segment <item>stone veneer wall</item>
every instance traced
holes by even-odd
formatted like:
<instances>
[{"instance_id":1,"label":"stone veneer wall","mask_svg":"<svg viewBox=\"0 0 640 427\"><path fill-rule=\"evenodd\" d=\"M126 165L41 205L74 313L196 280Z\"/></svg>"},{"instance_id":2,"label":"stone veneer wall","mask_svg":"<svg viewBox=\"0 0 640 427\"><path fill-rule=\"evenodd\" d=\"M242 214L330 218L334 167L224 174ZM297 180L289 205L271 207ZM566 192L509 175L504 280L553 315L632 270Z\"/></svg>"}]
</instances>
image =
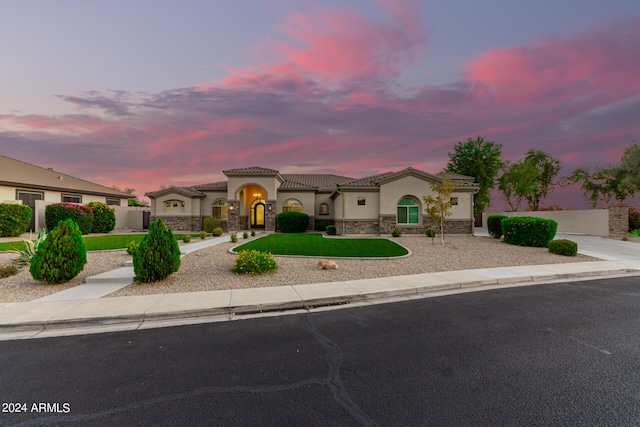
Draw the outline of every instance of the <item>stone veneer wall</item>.
<instances>
[{"instance_id":1,"label":"stone veneer wall","mask_svg":"<svg viewBox=\"0 0 640 427\"><path fill-rule=\"evenodd\" d=\"M171 228L172 230L191 231L200 231L202 227L202 221L201 217L189 216L164 216L159 218L161 218L166 228ZM151 216L150 220L152 224L158 217L156 216Z\"/></svg>"},{"instance_id":2,"label":"stone veneer wall","mask_svg":"<svg viewBox=\"0 0 640 427\"><path fill-rule=\"evenodd\" d=\"M372 221L361 221L345 220L344 223L345 231L344 229L344 234L379 234L379 222L374 220Z\"/></svg>"},{"instance_id":3,"label":"stone veneer wall","mask_svg":"<svg viewBox=\"0 0 640 427\"><path fill-rule=\"evenodd\" d=\"M609 237L621 238L622 237L627 236L629 227L629 206L613 206L609 208Z\"/></svg>"},{"instance_id":4,"label":"stone veneer wall","mask_svg":"<svg viewBox=\"0 0 640 427\"><path fill-rule=\"evenodd\" d=\"M228 202L229 206L227 210L227 232L232 232L240 230L239 225L239 221L238 210L239 206L238 202Z\"/></svg>"},{"instance_id":5,"label":"stone veneer wall","mask_svg":"<svg viewBox=\"0 0 640 427\"><path fill-rule=\"evenodd\" d=\"M429 219L427 215L423 215L422 220L423 225L419 226L401 225L397 225L397 217L394 215L382 215L379 220L379 234L391 234L394 229L400 229L405 234L424 234L429 225ZM471 234L473 229L473 220L445 220L445 234ZM433 224L434 229L439 232L439 224Z\"/></svg>"}]
</instances>

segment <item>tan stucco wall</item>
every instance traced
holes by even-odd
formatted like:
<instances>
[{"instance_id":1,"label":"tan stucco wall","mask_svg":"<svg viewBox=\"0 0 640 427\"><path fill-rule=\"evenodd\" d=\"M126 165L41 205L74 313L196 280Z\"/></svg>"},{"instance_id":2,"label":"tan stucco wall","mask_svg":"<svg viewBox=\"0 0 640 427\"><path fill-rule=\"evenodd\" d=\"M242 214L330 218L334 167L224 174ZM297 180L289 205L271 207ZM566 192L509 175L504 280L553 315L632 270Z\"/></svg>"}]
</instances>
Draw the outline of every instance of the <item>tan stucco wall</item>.
<instances>
[{"instance_id":1,"label":"tan stucco wall","mask_svg":"<svg viewBox=\"0 0 640 427\"><path fill-rule=\"evenodd\" d=\"M448 217L448 219L473 219L473 197L472 193L460 193L454 192L451 197L458 197L458 206L451 206L452 216Z\"/></svg>"},{"instance_id":2,"label":"tan stucco wall","mask_svg":"<svg viewBox=\"0 0 640 427\"><path fill-rule=\"evenodd\" d=\"M576 233L608 237L609 235L609 211L606 209L595 209L593 210L574 210L552 211L537 211L507 212L483 214L483 227L487 227L487 219L489 215L503 215L511 217L516 216L530 216L555 220L558 224L557 232L568 233Z\"/></svg>"},{"instance_id":3,"label":"tan stucco wall","mask_svg":"<svg viewBox=\"0 0 640 427\"><path fill-rule=\"evenodd\" d=\"M212 203L220 199L227 200L227 191L221 191L219 192L206 192L206 198L200 199L200 203L201 209L200 211L203 217L210 217L212 213Z\"/></svg>"},{"instance_id":4,"label":"tan stucco wall","mask_svg":"<svg viewBox=\"0 0 640 427\"><path fill-rule=\"evenodd\" d=\"M329 220L334 219L335 209L334 202L331 198L331 193L316 193L314 200L314 209L316 221ZM326 203L329 209L329 213L325 215L320 215L320 206L322 203Z\"/></svg>"},{"instance_id":5,"label":"tan stucco wall","mask_svg":"<svg viewBox=\"0 0 640 427\"><path fill-rule=\"evenodd\" d=\"M276 208L276 214L283 212L284 202L289 199L295 199L299 201L302 205L302 212L310 216L315 216L315 201L314 192L279 192L277 199Z\"/></svg>"},{"instance_id":6,"label":"tan stucco wall","mask_svg":"<svg viewBox=\"0 0 640 427\"><path fill-rule=\"evenodd\" d=\"M350 220L379 220L380 204L380 194L377 192L343 192L344 200L344 218ZM366 200L364 206L357 204L358 198L363 196Z\"/></svg>"},{"instance_id":7,"label":"tan stucco wall","mask_svg":"<svg viewBox=\"0 0 640 427\"><path fill-rule=\"evenodd\" d=\"M63 192L47 190L34 190L24 187L0 186L0 201L11 201L16 199L17 191L19 189L23 191L30 191L44 193L44 200L49 202L58 203L62 201L62 196ZM82 204L86 204L92 202L97 202L106 203L107 196L91 195L73 192L64 192L64 194L76 195L80 195ZM121 199L121 205L126 205L126 199Z\"/></svg>"},{"instance_id":8,"label":"tan stucco wall","mask_svg":"<svg viewBox=\"0 0 640 427\"><path fill-rule=\"evenodd\" d=\"M192 199L188 197L173 193L155 199L155 214L152 210L152 214L159 216L200 216L200 199ZM181 201L185 203L184 211L180 208L165 208L165 202L174 200Z\"/></svg>"}]
</instances>

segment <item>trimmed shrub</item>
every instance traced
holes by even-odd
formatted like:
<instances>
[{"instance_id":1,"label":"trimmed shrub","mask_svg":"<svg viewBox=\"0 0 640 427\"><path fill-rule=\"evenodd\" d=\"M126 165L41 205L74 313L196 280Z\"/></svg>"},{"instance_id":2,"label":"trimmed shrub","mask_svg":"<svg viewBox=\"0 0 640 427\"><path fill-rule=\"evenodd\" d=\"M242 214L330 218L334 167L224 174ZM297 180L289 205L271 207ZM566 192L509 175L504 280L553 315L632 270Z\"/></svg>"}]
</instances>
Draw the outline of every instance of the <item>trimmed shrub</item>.
<instances>
[{"instance_id":1,"label":"trimmed shrub","mask_svg":"<svg viewBox=\"0 0 640 427\"><path fill-rule=\"evenodd\" d=\"M233 243L237 243L237 233L232 233L230 236L230 241Z\"/></svg>"},{"instance_id":2,"label":"trimmed shrub","mask_svg":"<svg viewBox=\"0 0 640 427\"><path fill-rule=\"evenodd\" d=\"M223 232L222 228L218 227L219 228L214 228L211 232L212 236L221 236Z\"/></svg>"},{"instance_id":3,"label":"trimmed shrub","mask_svg":"<svg viewBox=\"0 0 640 427\"><path fill-rule=\"evenodd\" d=\"M638 230L640 230L640 210L636 208L630 207L629 208L629 231Z\"/></svg>"},{"instance_id":4,"label":"trimmed shrub","mask_svg":"<svg viewBox=\"0 0 640 427\"><path fill-rule=\"evenodd\" d=\"M86 263L86 249L79 226L73 219L66 219L58 224L47 236L43 242L39 245L37 250L30 263L30 272L34 280L41 281L51 284L65 283L77 276L83 270Z\"/></svg>"},{"instance_id":5,"label":"trimmed shrub","mask_svg":"<svg viewBox=\"0 0 640 427\"><path fill-rule=\"evenodd\" d=\"M183 235L182 239L184 243L189 243L191 240L191 236L187 234L185 235Z\"/></svg>"},{"instance_id":6,"label":"trimmed shrub","mask_svg":"<svg viewBox=\"0 0 640 427\"><path fill-rule=\"evenodd\" d=\"M249 234L246 232L243 233L243 238L246 239L249 237Z\"/></svg>"},{"instance_id":7,"label":"trimmed shrub","mask_svg":"<svg viewBox=\"0 0 640 427\"><path fill-rule=\"evenodd\" d=\"M401 237L402 233L403 232L399 229L394 229L391 234L392 234L392 237Z\"/></svg>"},{"instance_id":8,"label":"trimmed shrub","mask_svg":"<svg viewBox=\"0 0 640 427\"><path fill-rule=\"evenodd\" d=\"M315 230L318 231L326 231L326 227L330 224L326 221L317 221L315 225Z\"/></svg>"},{"instance_id":9,"label":"trimmed shrub","mask_svg":"<svg viewBox=\"0 0 640 427\"><path fill-rule=\"evenodd\" d=\"M532 217L509 217L503 219L501 225L505 243L521 246L544 247L548 247L549 242L554 238L558 225L556 221L548 219Z\"/></svg>"},{"instance_id":10,"label":"trimmed shrub","mask_svg":"<svg viewBox=\"0 0 640 427\"><path fill-rule=\"evenodd\" d=\"M253 275L265 273L271 273L275 272L278 266L271 253L254 250L247 251L242 251L238 253L234 267L230 270L236 274L248 274Z\"/></svg>"},{"instance_id":11,"label":"trimmed shrub","mask_svg":"<svg viewBox=\"0 0 640 427\"><path fill-rule=\"evenodd\" d=\"M560 255L569 256L576 256L578 249L577 243L570 240L564 239L560 239L558 240L551 240L548 247L550 252Z\"/></svg>"},{"instance_id":12,"label":"trimmed shrub","mask_svg":"<svg viewBox=\"0 0 640 427\"><path fill-rule=\"evenodd\" d=\"M306 232L309 221L309 217L307 214L300 212L283 212L277 215L278 226L281 232L286 233L301 233Z\"/></svg>"},{"instance_id":13,"label":"trimmed shrub","mask_svg":"<svg viewBox=\"0 0 640 427\"><path fill-rule=\"evenodd\" d=\"M105 203L97 202L91 202L87 204L93 211L94 220L92 232L95 233L108 233L115 228L116 221L115 210Z\"/></svg>"},{"instance_id":14,"label":"trimmed shrub","mask_svg":"<svg viewBox=\"0 0 640 427\"><path fill-rule=\"evenodd\" d=\"M23 266L30 265L31 260L37 251L39 246L46 238L46 233L44 229L40 229L37 236L35 241L29 240L23 240L25 248L21 250L11 250L9 251L18 254L18 258L14 259L13 261L16 265Z\"/></svg>"},{"instance_id":15,"label":"trimmed shrub","mask_svg":"<svg viewBox=\"0 0 640 427\"><path fill-rule=\"evenodd\" d=\"M94 219L93 211L91 207L82 205L67 203L56 203L58 204L47 205L45 208L45 214L47 229L51 230L58 225L59 222L68 219L74 220L78 225L82 234L86 234L91 233L93 229Z\"/></svg>"},{"instance_id":16,"label":"trimmed shrub","mask_svg":"<svg viewBox=\"0 0 640 427\"><path fill-rule=\"evenodd\" d=\"M490 215L487 219L487 226L489 235L496 239L500 239L503 235L501 223L504 218L507 218L507 216L501 215Z\"/></svg>"},{"instance_id":17,"label":"trimmed shrub","mask_svg":"<svg viewBox=\"0 0 640 427\"><path fill-rule=\"evenodd\" d=\"M131 256L132 256L135 251L138 247L139 246L137 242L134 240L132 240L127 246L127 254Z\"/></svg>"},{"instance_id":18,"label":"trimmed shrub","mask_svg":"<svg viewBox=\"0 0 640 427\"><path fill-rule=\"evenodd\" d=\"M325 230L328 236L329 235L336 235L336 227L333 225L328 225Z\"/></svg>"},{"instance_id":19,"label":"trimmed shrub","mask_svg":"<svg viewBox=\"0 0 640 427\"><path fill-rule=\"evenodd\" d=\"M202 231L199 233L199 237L202 239L206 239L207 235L207 232L206 231Z\"/></svg>"},{"instance_id":20,"label":"trimmed shrub","mask_svg":"<svg viewBox=\"0 0 640 427\"><path fill-rule=\"evenodd\" d=\"M2 203L0 206L0 237L18 236L26 232L30 225L32 217L32 210L28 205L8 203Z\"/></svg>"},{"instance_id":21,"label":"trimmed shrub","mask_svg":"<svg viewBox=\"0 0 640 427\"><path fill-rule=\"evenodd\" d=\"M4 266L0 266L0 279L12 276L18 273L18 268L15 266L10 265L6 265Z\"/></svg>"},{"instance_id":22,"label":"trimmed shrub","mask_svg":"<svg viewBox=\"0 0 640 427\"><path fill-rule=\"evenodd\" d=\"M211 234L213 230L217 228L221 228L222 224L221 220L217 218L213 217L208 217L203 219L203 224L202 229L206 232Z\"/></svg>"},{"instance_id":23,"label":"trimmed shrub","mask_svg":"<svg viewBox=\"0 0 640 427\"><path fill-rule=\"evenodd\" d=\"M250 233L251 236L254 237L256 236L256 234L255 230L252 229Z\"/></svg>"},{"instance_id":24,"label":"trimmed shrub","mask_svg":"<svg viewBox=\"0 0 640 427\"><path fill-rule=\"evenodd\" d=\"M432 238L436 236L436 230L432 228L427 228L425 231L425 235Z\"/></svg>"},{"instance_id":25,"label":"trimmed shrub","mask_svg":"<svg viewBox=\"0 0 640 427\"><path fill-rule=\"evenodd\" d=\"M157 219L151 225L146 236L143 239L139 246L133 253L133 265L137 283L144 283L155 282L166 278L178 270L181 264L179 246L173 235L171 229L166 229L161 219Z\"/></svg>"}]
</instances>

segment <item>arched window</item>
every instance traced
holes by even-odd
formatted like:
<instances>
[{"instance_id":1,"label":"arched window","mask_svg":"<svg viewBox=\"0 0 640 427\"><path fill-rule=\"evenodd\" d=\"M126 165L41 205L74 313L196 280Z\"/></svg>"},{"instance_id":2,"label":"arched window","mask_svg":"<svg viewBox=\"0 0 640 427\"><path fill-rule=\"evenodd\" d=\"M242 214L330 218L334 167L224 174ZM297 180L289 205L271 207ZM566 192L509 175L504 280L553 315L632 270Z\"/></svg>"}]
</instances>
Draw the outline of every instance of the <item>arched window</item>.
<instances>
[{"instance_id":1,"label":"arched window","mask_svg":"<svg viewBox=\"0 0 640 427\"><path fill-rule=\"evenodd\" d=\"M329 207L327 203L321 203L319 207L319 214L322 215L328 215L329 213Z\"/></svg>"},{"instance_id":2,"label":"arched window","mask_svg":"<svg viewBox=\"0 0 640 427\"><path fill-rule=\"evenodd\" d=\"M417 201L409 197L405 197L399 201L397 208L397 224L419 224L419 217L420 209Z\"/></svg>"},{"instance_id":3,"label":"arched window","mask_svg":"<svg viewBox=\"0 0 640 427\"><path fill-rule=\"evenodd\" d=\"M293 199L289 199L284 202L283 207L283 212L302 212L302 205L299 200Z\"/></svg>"},{"instance_id":4,"label":"arched window","mask_svg":"<svg viewBox=\"0 0 640 427\"><path fill-rule=\"evenodd\" d=\"M222 220L227 219L227 210L226 201L222 199L221 199L214 201L212 205L212 217Z\"/></svg>"}]
</instances>

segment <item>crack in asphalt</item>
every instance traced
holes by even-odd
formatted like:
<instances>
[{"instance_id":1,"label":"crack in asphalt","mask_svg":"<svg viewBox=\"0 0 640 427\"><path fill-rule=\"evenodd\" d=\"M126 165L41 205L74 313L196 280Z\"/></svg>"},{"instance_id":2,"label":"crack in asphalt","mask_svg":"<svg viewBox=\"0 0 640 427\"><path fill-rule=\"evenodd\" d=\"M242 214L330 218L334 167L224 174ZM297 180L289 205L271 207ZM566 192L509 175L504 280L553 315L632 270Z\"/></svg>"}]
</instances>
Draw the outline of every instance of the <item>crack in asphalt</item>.
<instances>
[{"instance_id":1,"label":"crack in asphalt","mask_svg":"<svg viewBox=\"0 0 640 427\"><path fill-rule=\"evenodd\" d=\"M304 323L307 330L320 344L326 351L328 370L326 378L326 383L335 399L350 415L353 419L363 426L377 426L378 424L367 415L350 397L345 384L340 375L341 364L343 360L343 354L338 345L320 332L312 322L307 314L304 318Z\"/></svg>"}]
</instances>

